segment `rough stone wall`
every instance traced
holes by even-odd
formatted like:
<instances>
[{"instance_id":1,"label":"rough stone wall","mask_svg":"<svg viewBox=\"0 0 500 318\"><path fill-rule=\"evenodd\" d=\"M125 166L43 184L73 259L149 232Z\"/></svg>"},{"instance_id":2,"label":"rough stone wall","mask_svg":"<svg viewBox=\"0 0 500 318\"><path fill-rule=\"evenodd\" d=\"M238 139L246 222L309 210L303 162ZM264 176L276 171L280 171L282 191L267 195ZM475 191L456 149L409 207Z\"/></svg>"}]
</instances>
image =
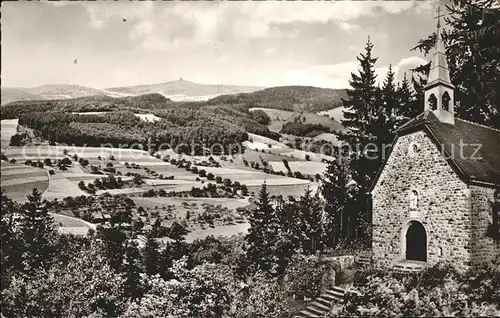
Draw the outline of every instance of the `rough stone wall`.
<instances>
[{"instance_id":1,"label":"rough stone wall","mask_svg":"<svg viewBox=\"0 0 500 318\"><path fill-rule=\"evenodd\" d=\"M471 208L470 189L458 176L445 159L441 152L423 130L399 138L372 193L373 199L373 256L376 266L391 267L397 262L406 259L406 232L409 222L413 220L421 222L426 229L427 237L427 262L432 265L440 261L451 261L460 266L467 267L471 256L471 217L470 212ZM414 190L418 192L418 206L414 209L410 209L410 193ZM415 143L418 147L417 152L413 154L410 150Z\"/></svg>"},{"instance_id":2,"label":"rough stone wall","mask_svg":"<svg viewBox=\"0 0 500 318\"><path fill-rule=\"evenodd\" d=\"M498 255L500 254L500 242L496 242L485 234L488 226L493 221L493 210L491 204L493 202L495 189L471 185L471 212L472 220L471 224L472 236L472 255L471 260L473 265L487 263L494 259Z\"/></svg>"}]
</instances>

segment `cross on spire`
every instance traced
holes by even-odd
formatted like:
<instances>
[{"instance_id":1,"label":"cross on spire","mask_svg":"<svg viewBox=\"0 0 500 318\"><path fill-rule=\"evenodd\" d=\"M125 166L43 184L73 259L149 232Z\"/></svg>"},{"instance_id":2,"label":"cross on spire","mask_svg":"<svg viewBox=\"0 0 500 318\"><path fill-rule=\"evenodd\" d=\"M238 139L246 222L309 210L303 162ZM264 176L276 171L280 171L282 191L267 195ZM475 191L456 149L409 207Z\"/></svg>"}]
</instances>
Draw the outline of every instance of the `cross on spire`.
<instances>
[{"instance_id":1,"label":"cross on spire","mask_svg":"<svg viewBox=\"0 0 500 318\"><path fill-rule=\"evenodd\" d=\"M437 21L437 28L439 29L441 25L440 24L440 18L444 16L444 14L441 14L441 7L440 3L438 3L437 14L437 16L433 18L437 19L438 23Z\"/></svg>"}]
</instances>

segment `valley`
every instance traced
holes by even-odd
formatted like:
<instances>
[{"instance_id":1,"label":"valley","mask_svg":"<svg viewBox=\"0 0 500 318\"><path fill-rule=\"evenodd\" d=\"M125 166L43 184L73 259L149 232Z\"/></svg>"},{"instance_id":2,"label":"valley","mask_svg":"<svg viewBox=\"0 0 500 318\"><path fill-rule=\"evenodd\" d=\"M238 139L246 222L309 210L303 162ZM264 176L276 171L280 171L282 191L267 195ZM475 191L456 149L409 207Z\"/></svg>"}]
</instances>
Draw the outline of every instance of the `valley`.
<instances>
[{"instance_id":1,"label":"valley","mask_svg":"<svg viewBox=\"0 0 500 318\"><path fill-rule=\"evenodd\" d=\"M196 95L196 85L185 82L180 85L159 85L148 87L117 88L110 90L121 96L82 96L58 100L18 101L2 107L2 118L13 118L2 120L2 189L6 195L22 203L35 187L42 192L42 198L52 204L50 209L62 231L82 235L90 228L109 223L109 219L93 219L88 209L107 214L112 218L121 213L95 207L93 202L115 198L119 201L125 196L132 200L134 208L128 212L131 226L140 220L142 227L135 230L136 235L150 231L156 219L161 218L159 226L166 229L171 228L174 221L186 230L186 240L191 241L210 235L230 236L246 232L249 226L244 210L252 205L264 182L272 197L299 197L308 189L317 192L321 176L333 157L297 149L291 143L297 136L280 134L281 127L299 116L306 124L321 124L333 131L342 130L342 126L335 120L309 112L299 112L263 107L248 107L241 104L216 104L212 101L187 104L170 100L162 95L152 94L154 90L169 89L171 93L186 94L180 87L193 89L188 94ZM199 140L201 135L207 143L223 142L221 146L238 145L242 152L220 154L204 148L191 149L179 147L183 141ZM202 89L198 94L207 94L218 88L223 93L239 91L237 87L214 86ZM258 123L253 115L254 110L262 110L271 120L266 124ZM167 142L171 146L166 150L146 147L152 139L157 143ZM76 199L90 206L85 210L71 208L68 203ZM85 90L79 88L67 96L84 95ZM129 149L130 142L136 142L134 149ZM158 237L169 241L169 237L163 234ZM217 221L221 210L225 216ZM208 137L211 128L215 138ZM223 124L206 125L215 121ZM117 148L121 142L127 146ZM39 91L48 92L49 87ZM175 128L168 133L169 126ZM146 140L141 134L149 136ZM225 127L219 130L215 126Z\"/></svg>"}]
</instances>

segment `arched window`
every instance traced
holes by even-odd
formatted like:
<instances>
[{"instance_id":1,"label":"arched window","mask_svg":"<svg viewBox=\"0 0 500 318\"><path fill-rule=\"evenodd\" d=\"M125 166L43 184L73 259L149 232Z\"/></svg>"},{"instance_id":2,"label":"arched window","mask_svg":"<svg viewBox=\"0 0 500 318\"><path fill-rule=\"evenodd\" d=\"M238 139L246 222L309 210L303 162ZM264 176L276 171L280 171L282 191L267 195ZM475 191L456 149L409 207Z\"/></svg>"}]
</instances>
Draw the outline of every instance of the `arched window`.
<instances>
[{"instance_id":1,"label":"arched window","mask_svg":"<svg viewBox=\"0 0 500 318\"><path fill-rule=\"evenodd\" d=\"M451 99L448 93L449 92L445 92L442 96L442 106L443 110L450 111L450 99Z\"/></svg>"},{"instance_id":2,"label":"arched window","mask_svg":"<svg viewBox=\"0 0 500 318\"><path fill-rule=\"evenodd\" d=\"M442 256L443 254L443 248L442 247L438 247L437 254L438 256Z\"/></svg>"},{"instance_id":3,"label":"arched window","mask_svg":"<svg viewBox=\"0 0 500 318\"><path fill-rule=\"evenodd\" d=\"M437 99L435 95L433 94L432 93L429 97L428 101L429 107L432 110L436 110L437 108Z\"/></svg>"},{"instance_id":4,"label":"arched window","mask_svg":"<svg viewBox=\"0 0 500 318\"><path fill-rule=\"evenodd\" d=\"M414 190L413 189L410 193L410 209L414 209L418 208L418 192Z\"/></svg>"}]
</instances>

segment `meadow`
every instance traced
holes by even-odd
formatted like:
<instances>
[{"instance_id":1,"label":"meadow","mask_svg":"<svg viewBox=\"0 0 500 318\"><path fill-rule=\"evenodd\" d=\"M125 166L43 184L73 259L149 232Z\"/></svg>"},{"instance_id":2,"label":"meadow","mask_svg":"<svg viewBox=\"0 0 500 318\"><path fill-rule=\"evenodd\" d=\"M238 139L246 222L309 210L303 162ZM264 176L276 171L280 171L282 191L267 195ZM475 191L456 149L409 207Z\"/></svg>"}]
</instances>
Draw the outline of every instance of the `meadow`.
<instances>
[{"instance_id":1,"label":"meadow","mask_svg":"<svg viewBox=\"0 0 500 318\"><path fill-rule=\"evenodd\" d=\"M318 114L313 113L288 111L268 108L251 108L250 111L259 109L265 112L270 118L269 130L277 132L280 132L284 124L288 122L293 122L295 117L300 115L301 118L305 118L304 123L320 124L329 128L335 131L340 131L344 129L342 125L335 119L331 118L327 116L322 116Z\"/></svg>"},{"instance_id":2,"label":"meadow","mask_svg":"<svg viewBox=\"0 0 500 318\"><path fill-rule=\"evenodd\" d=\"M7 119L5 120L1 120L0 132L1 140L1 146L2 152L9 147L11 137L16 134L17 131L18 119Z\"/></svg>"}]
</instances>

